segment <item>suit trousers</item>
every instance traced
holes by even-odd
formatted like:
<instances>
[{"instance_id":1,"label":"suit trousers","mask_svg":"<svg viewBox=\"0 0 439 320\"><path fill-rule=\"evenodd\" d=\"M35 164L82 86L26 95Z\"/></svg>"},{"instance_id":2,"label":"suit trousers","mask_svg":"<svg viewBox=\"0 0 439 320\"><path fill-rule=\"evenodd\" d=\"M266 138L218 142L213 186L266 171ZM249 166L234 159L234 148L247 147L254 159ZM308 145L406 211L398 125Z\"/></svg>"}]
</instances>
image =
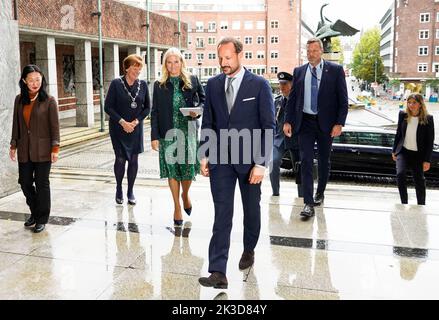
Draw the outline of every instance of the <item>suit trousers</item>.
<instances>
[{"instance_id":1,"label":"suit trousers","mask_svg":"<svg viewBox=\"0 0 439 320\"><path fill-rule=\"evenodd\" d=\"M396 165L397 177L397 181L401 202L401 203L406 204L408 203L408 198L406 176L406 172L408 168L412 171L413 178L415 183L415 187L417 200L418 205L425 205L426 193L426 186L424 174L423 169L423 160L419 156L417 151L412 151L407 149L403 147L401 151L397 156Z\"/></svg>"},{"instance_id":2,"label":"suit trousers","mask_svg":"<svg viewBox=\"0 0 439 320\"><path fill-rule=\"evenodd\" d=\"M19 163L19 183L26 199L26 202L30 209L31 215L36 221L36 223L43 224L47 224L50 213L51 206L49 177L51 166L51 162L33 162L29 161L24 163Z\"/></svg>"},{"instance_id":3,"label":"suit trousers","mask_svg":"<svg viewBox=\"0 0 439 320\"><path fill-rule=\"evenodd\" d=\"M324 193L329 178L330 162L330 155L332 143L333 140L330 133L321 132L317 119L310 119L304 115L298 135L301 164L301 172L304 201L305 204L314 204L313 195L314 184L313 177L314 145L317 141L318 179L317 193Z\"/></svg>"},{"instance_id":4,"label":"suit trousers","mask_svg":"<svg viewBox=\"0 0 439 320\"><path fill-rule=\"evenodd\" d=\"M239 182L240 191L244 214L244 233L243 237L244 247L244 251L251 251L255 248L259 238L261 221L260 209L261 189L261 184L249 184L249 172L245 174L237 172L233 165L229 164L217 164L210 172L210 185L214 203L215 213L212 238L211 237L209 248L209 272L220 272L226 275L228 257L230 244L230 237L232 226L234 207L234 197L236 181Z\"/></svg>"}]
</instances>

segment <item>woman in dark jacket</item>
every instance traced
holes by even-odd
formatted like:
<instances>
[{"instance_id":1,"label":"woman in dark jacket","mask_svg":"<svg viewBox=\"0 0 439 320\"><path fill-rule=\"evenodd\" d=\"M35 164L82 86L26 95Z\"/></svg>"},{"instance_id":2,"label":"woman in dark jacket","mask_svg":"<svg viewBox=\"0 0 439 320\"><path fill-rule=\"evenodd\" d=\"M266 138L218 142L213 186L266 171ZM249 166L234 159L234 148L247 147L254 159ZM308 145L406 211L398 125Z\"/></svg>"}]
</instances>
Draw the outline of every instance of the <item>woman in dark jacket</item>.
<instances>
[{"instance_id":1,"label":"woman in dark jacket","mask_svg":"<svg viewBox=\"0 0 439 320\"><path fill-rule=\"evenodd\" d=\"M174 224L180 226L183 222L180 201L180 184L182 189L183 208L187 214L191 214L192 206L189 196L189 191L192 181L199 172L200 167L197 155L198 148L197 129L197 119L201 116L191 111L190 116L185 116L181 113L180 108L199 106L203 107L205 98L204 91L197 77L190 75L186 69L186 63L180 51L176 48L170 48L165 54L163 60L162 79L154 83L153 102L151 114L151 143L154 150L159 151L160 167L160 178L167 178L174 202Z\"/></svg>"},{"instance_id":2,"label":"woman in dark jacket","mask_svg":"<svg viewBox=\"0 0 439 320\"><path fill-rule=\"evenodd\" d=\"M18 154L19 181L31 214L24 224L27 228L34 225L33 232L38 233L43 231L49 218L51 205L49 176L52 163L58 160L60 140L58 109L56 100L46 92L46 79L37 65L28 65L23 69L19 84L21 93L15 99L11 142L9 151L11 160L15 161Z\"/></svg>"},{"instance_id":3,"label":"woman in dark jacket","mask_svg":"<svg viewBox=\"0 0 439 320\"><path fill-rule=\"evenodd\" d=\"M125 58L123 62L124 76L113 80L110 85L105 101L105 112L110 116L109 125L109 131L115 155L114 172L116 180L116 191L115 200L117 204L123 204L123 196L122 183L125 173L125 167L127 161L128 163L127 173L128 187L127 192L128 204L135 205L136 201L133 191L134 185L138 170L138 154L144 152L143 133L143 121L150 111L150 101L148 87L145 81L138 79L143 66L143 62L142 57L132 54Z\"/></svg>"},{"instance_id":4,"label":"woman in dark jacket","mask_svg":"<svg viewBox=\"0 0 439 320\"><path fill-rule=\"evenodd\" d=\"M425 205L426 191L424 172L430 170L430 165L434 142L434 127L433 116L428 114L422 95L418 94L412 94L408 97L406 111L400 111L398 121L398 125L392 152L392 157L396 164L398 189L400 194L401 203L408 204L408 199L406 179L406 172L408 168L411 169L414 178L417 201L418 205Z\"/></svg>"}]
</instances>

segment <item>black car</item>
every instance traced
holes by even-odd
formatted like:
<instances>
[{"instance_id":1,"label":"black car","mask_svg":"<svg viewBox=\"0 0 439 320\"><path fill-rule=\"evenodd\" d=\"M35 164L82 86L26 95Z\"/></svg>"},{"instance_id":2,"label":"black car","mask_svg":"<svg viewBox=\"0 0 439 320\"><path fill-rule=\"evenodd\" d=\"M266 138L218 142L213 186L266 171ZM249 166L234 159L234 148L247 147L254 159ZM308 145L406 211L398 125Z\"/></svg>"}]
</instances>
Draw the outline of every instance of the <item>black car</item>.
<instances>
[{"instance_id":1,"label":"black car","mask_svg":"<svg viewBox=\"0 0 439 320\"><path fill-rule=\"evenodd\" d=\"M396 130L376 127L344 126L342 134L338 137L334 138L331 157L331 173L349 173L373 176L395 176L396 172L395 162L393 161L391 156ZM439 145L435 144L433 150L431 168L425 174L427 180L439 180ZM284 156L281 166L286 169L295 168L291 164L291 155L287 152Z\"/></svg>"}]
</instances>

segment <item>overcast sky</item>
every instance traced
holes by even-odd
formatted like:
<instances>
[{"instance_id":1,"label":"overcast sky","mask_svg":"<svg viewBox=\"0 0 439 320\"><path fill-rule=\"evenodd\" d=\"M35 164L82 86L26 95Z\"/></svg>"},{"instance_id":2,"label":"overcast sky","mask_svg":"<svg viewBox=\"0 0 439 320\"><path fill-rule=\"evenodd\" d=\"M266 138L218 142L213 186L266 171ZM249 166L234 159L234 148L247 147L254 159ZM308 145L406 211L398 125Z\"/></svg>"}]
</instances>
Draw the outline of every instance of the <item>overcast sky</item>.
<instances>
[{"instance_id":1,"label":"overcast sky","mask_svg":"<svg viewBox=\"0 0 439 320\"><path fill-rule=\"evenodd\" d=\"M334 22L338 19L341 19L353 27L360 30L363 28L364 31L377 25L385 13L393 2L393 0L302 0L302 9L305 22L311 27L314 32L317 27L317 24L320 19L320 8L325 3L330 4L324 8L323 13L328 19Z\"/></svg>"}]
</instances>

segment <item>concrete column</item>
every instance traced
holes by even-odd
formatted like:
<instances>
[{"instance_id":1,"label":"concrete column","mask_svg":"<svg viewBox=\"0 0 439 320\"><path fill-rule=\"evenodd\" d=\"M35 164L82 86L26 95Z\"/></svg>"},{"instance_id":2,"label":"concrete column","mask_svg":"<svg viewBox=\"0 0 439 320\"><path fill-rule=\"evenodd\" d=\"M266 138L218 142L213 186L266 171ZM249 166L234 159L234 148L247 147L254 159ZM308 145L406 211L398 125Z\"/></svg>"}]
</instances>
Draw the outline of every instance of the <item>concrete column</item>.
<instances>
[{"instance_id":1,"label":"concrete column","mask_svg":"<svg viewBox=\"0 0 439 320\"><path fill-rule=\"evenodd\" d=\"M48 93L54 97L58 100L57 74L56 55L56 51L55 38L48 36L39 36L36 40L35 50L36 64L40 67L46 78L47 84Z\"/></svg>"},{"instance_id":2,"label":"concrete column","mask_svg":"<svg viewBox=\"0 0 439 320\"><path fill-rule=\"evenodd\" d=\"M140 57L141 53L141 48L138 46L128 46L128 55L135 54L139 55Z\"/></svg>"},{"instance_id":3,"label":"concrete column","mask_svg":"<svg viewBox=\"0 0 439 320\"><path fill-rule=\"evenodd\" d=\"M93 88L92 71L91 42L87 40L78 40L75 44L75 94L77 99L76 110L76 126L81 127L92 127L94 124Z\"/></svg>"},{"instance_id":4,"label":"concrete column","mask_svg":"<svg viewBox=\"0 0 439 320\"><path fill-rule=\"evenodd\" d=\"M152 90L154 82L160 78L161 70L162 67L160 61L161 52L156 48L150 48L150 72L151 74L150 78L151 82L149 88L152 93Z\"/></svg>"},{"instance_id":5,"label":"concrete column","mask_svg":"<svg viewBox=\"0 0 439 320\"><path fill-rule=\"evenodd\" d=\"M104 47L104 90L106 95L110 84L113 79L120 76L119 65L119 48L118 44L106 43Z\"/></svg>"},{"instance_id":6,"label":"concrete column","mask_svg":"<svg viewBox=\"0 0 439 320\"><path fill-rule=\"evenodd\" d=\"M0 74L5 75L0 82L0 178L0 198L19 190L17 163L12 162L9 158L9 149L12 129L13 107L15 97L19 92L18 82L20 75L19 32L18 31L18 22L13 19L13 8L11 0L0 1L0 36Z\"/></svg>"}]
</instances>

